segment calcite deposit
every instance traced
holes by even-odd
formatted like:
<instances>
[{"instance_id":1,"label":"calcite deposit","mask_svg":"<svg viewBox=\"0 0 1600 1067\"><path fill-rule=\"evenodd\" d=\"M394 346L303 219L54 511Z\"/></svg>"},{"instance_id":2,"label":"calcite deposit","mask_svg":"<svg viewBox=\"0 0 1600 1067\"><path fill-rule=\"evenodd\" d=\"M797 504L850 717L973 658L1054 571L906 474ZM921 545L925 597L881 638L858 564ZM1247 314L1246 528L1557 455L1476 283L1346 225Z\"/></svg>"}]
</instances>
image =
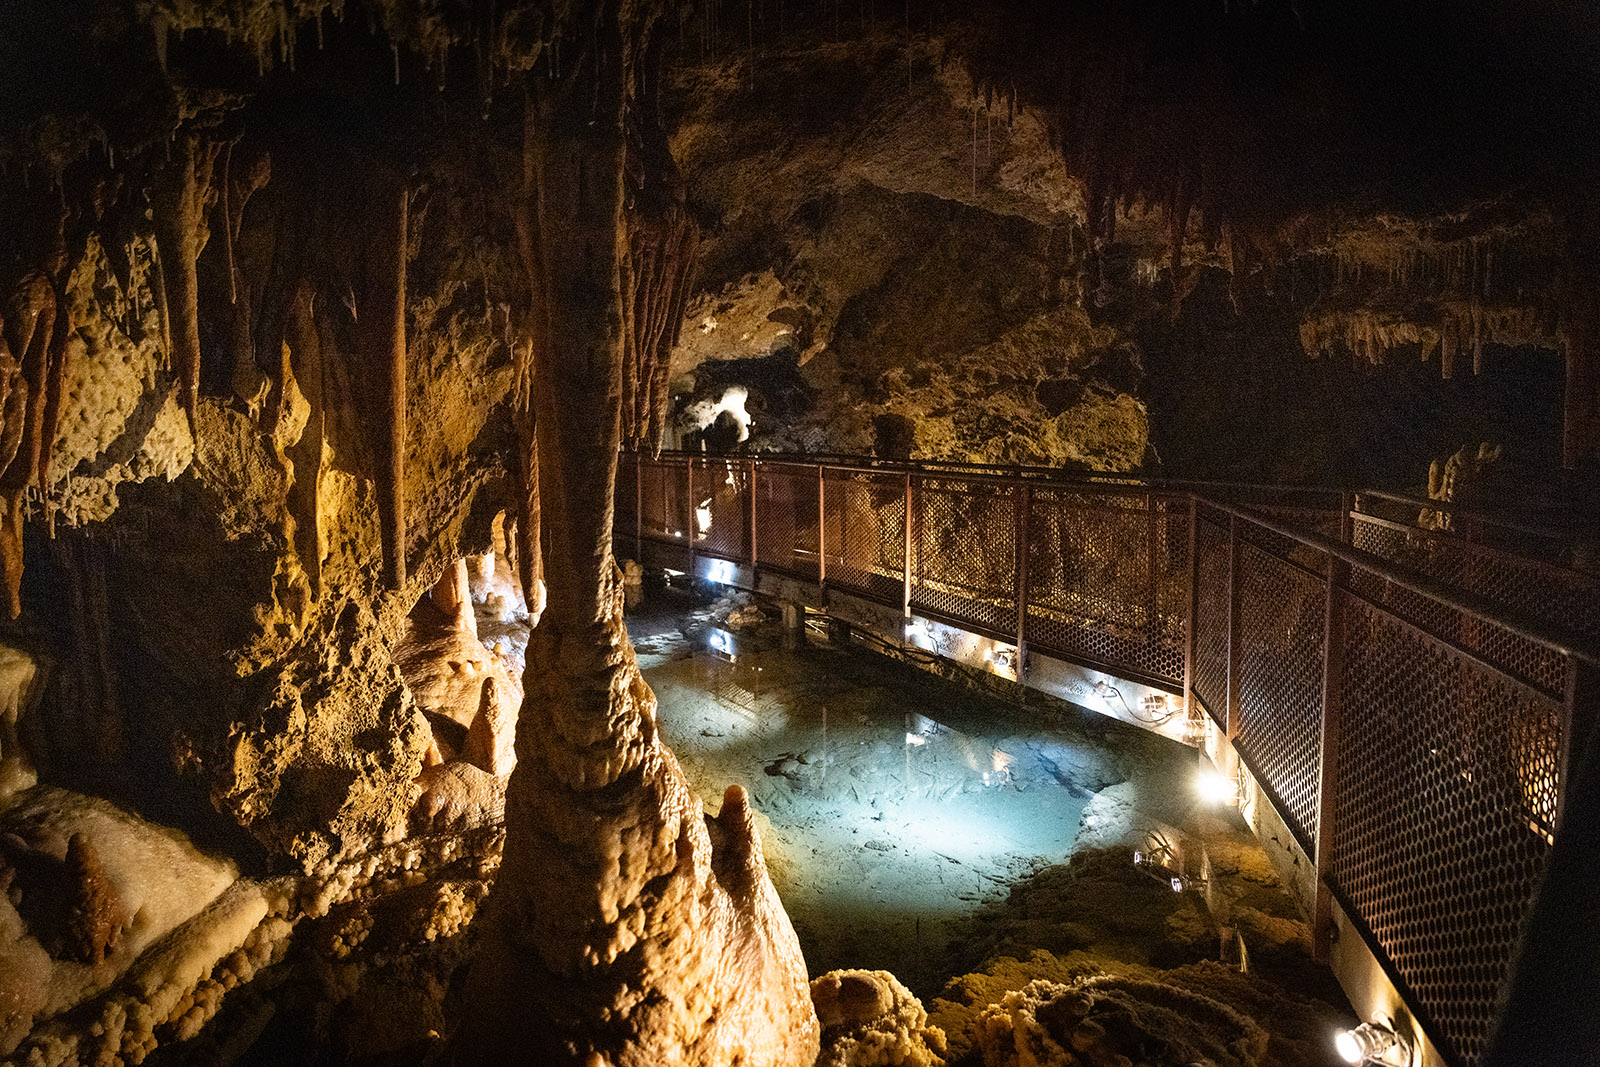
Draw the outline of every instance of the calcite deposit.
<instances>
[{"instance_id":1,"label":"calcite deposit","mask_svg":"<svg viewBox=\"0 0 1600 1067\"><path fill-rule=\"evenodd\" d=\"M611 542L618 448L838 451L1133 474L1417 484L1440 456L1437 493L1466 497L1490 442L1500 485L1578 485L1600 456L1594 129L1584 101L1596 37L1574 8L1494 6L1442 30L1403 5L1100 3L655 3L648 0L17 0L0 9L0 897L0 1054L35 1064L136 1063L170 1045L219 1064L238 1056L544 1063L809 1065L825 1040L839 1062L936 1062L940 1047L912 999L886 975L809 988L799 942L768 879L750 798L734 788L710 816L664 745L621 616L646 588L640 560L621 568ZM1070 1042L1038 989L993 1017L994 1046ZM1091 995L1127 1005L1154 993L1109 985ZM1125 1055L1109 1027L1094 1056Z\"/></svg>"},{"instance_id":2,"label":"calcite deposit","mask_svg":"<svg viewBox=\"0 0 1600 1067\"><path fill-rule=\"evenodd\" d=\"M891 973L880 971L845 971L828 973L812 981L811 992L823 1030L823 1050L817 1060L817 1067L944 1067L945 1036L938 1027L930 1025L922 1005Z\"/></svg>"}]
</instances>

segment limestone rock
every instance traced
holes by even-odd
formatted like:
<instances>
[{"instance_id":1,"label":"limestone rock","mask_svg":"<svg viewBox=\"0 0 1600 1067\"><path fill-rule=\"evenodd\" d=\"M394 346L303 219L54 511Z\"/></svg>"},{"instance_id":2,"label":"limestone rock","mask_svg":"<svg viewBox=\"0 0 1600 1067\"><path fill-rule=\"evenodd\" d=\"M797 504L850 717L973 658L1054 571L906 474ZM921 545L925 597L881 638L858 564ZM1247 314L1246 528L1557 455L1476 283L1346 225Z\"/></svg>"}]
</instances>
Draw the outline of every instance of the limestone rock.
<instances>
[{"instance_id":1,"label":"limestone rock","mask_svg":"<svg viewBox=\"0 0 1600 1067\"><path fill-rule=\"evenodd\" d=\"M1256 1067L1267 1055L1267 1034L1256 1021L1197 992L1158 982L1096 975L1071 985L1036 979L985 1010L979 1025L985 1067L1108 1067L1137 1061L1182 1064L1205 1062L1221 1067Z\"/></svg>"},{"instance_id":2,"label":"limestone rock","mask_svg":"<svg viewBox=\"0 0 1600 1067\"><path fill-rule=\"evenodd\" d=\"M823 1030L823 1048L816 1067L943 1067L946 1048L945 1033L930 1023L921 1003L891 974L884 971L833 971L812 981L811 992Z\"/></svg>"},{"instance_id":3,"label":"limestone rock","mask_svg":"<svg viewBox=\"0 0 1600 1067\"><path fill-rule=\"evenodd\" d=\"M32 711L42 691L43 672L36 658L18 649L0 645L0 810L4 809L13 797L37 783L37 769L22 740L23 736L31 730L37 734L37 725L22 722Z\"/></svg>"}]
</instances>

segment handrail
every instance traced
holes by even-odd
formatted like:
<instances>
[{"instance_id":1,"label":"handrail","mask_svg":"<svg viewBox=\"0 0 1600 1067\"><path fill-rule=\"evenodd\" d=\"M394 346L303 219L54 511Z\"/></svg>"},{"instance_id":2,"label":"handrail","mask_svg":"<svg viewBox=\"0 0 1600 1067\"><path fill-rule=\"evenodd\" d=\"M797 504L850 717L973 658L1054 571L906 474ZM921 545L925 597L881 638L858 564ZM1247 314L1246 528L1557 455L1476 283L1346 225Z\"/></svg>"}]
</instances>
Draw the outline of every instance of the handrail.
<instances>
[{"instance_id":1,"label":"handrail","mask_svg":"<svg viewBox=\"0 0 1600 1067\"><path fill-rule=\"evenodd\" d=\"M1143 490L1186 491L1191 488L1234 489L1256 492L1339 495L1342 489L1323 486L1193 479L1153 478L1141 475L1069 470L1064 468L1022 464L987 464L964 461L927 459L899 460L845 453L769 452L726 453L663 449L659 451L637 450L646 459L685 459L709 461L750 461L806 465L824 465L834 468L867 471L923 471L946 469L1015 478L1025 477L1104 486L1124 486Z\"/></svg>"},{"instance_id":2,"label":"handrail","mask_svg":"<svg viewBox=\"0 0 1600 1067\"><path fill-rule=\"evenodd\" d=\"M1391 583L1444 604L1473 618L1502 628L1512 633L1588 663L1600 665L1600 653L1583 637L1565 628L1552 626L1510 610L1486 598L1454 587L1387 561L1383 558L1308 530L1302 530L1274 519L1253 509L1198 496L1200 502L1299 542L1335 558L1373 573Z\"/></svg>"},{"instance_id":3,"label":"handrail","mask_svg":"<svg viewBox=\"0 0 1600 1067\"><path fill-rule=\"evenodd\" d=\"M1401 491L1371 488L1358 490L1359 495L1368 496L1416 507L1420 510L1450 513L1454 517L1472 521L1478 521L1504 529L1556 540L1570 541L1578 540L1579 531L1574 529L1528 523L1503 517L1497 513L1463 506L1452 502L1436 500Z\"/></svg>"},{"instance_id":4,"label":"handrail","mask_svg":"<svg viewBox=\"0 0 1600 1067\"><path fill-rule=\"evenodd\" d=\"M1575 579L1594 579L1596 575L1554 560L1529 556L1491 542L1467 541L1447 530L1427 529L1366 512L1358 512L1351 515L1353 522L1423 540L1445 545L1477 556L1507 561L1551 575Z\"/></svg>"}]
</instances>

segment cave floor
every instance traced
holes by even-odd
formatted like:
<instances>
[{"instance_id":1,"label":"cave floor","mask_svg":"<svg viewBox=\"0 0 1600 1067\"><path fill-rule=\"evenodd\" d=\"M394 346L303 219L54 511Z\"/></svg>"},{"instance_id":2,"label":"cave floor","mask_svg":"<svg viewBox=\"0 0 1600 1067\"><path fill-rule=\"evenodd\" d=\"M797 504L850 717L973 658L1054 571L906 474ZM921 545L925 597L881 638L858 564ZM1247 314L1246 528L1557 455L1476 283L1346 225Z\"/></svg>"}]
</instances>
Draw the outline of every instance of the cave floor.
<instances>
[{"instance_id":1,"label":"cave floor","mask_svg":"<svg viewBox=\"0 0 1600 1067\"><path fill-rule=\"evenodd\" d=\"M964 964L963 943L980 908L1004 898L1012 885L1065 858L1077 846L1137 843L1145 829L1187 825L1194 820L1195 750L1068 704L1047 712L1011 704L860 649L839 650L814 635L786 650L776 627L731 628L718 623L728 614L667 589L630 613L629 628L646 677L657 695L662 735L711 811L729 784L744 785L761 817L768 867L800 939L811 974L849 967L891 970L916 992L931 993Z\"/></svg>"}]
</instances>

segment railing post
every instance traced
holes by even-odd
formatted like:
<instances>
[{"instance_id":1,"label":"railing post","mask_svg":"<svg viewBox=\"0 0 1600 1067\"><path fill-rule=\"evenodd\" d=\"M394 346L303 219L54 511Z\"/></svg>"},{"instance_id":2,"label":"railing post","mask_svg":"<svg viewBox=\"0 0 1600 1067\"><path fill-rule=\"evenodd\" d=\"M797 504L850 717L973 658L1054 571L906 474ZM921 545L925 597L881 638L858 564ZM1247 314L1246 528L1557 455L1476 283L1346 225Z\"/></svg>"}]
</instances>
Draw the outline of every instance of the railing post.
<instances>
[{"instance_id":1,"label":"railing post","mask_svg":"<svg viewBox=\"0 0 1600 1067\"><path fill-rule=\"evenodd\" d=\"M1595 726L1596 709L1600 707L1600 668L1570 653L1566 657L1566 684L1560 715L1554 829L1560 829L1575 769L1575 762L1582 756L1590 733Z\"/></svg>"},{"instance_id":2,"label":"railing post","mask_svg":"<svg viewBox=\"0 0 1600 1067\"><path fill-rule=\"evenodd\" d=\"M1146 568L1147 572L1146 609L1146 640L1154 640L1159 628L1159 600L1158 569L1159 545L1156 496L1153 492L1146 492Z\"/></svg>"},{"instance_id":3,"label":"railing post","mask_svg":"<svg viewBox=\"0 0 1600 1067\"><path fill-rule=\"evenodd\" d=\"M749 469L748 497L749 501L748 527L749 535L749 560L752 586L758 585L757 575L758 557L757 532L757 500L758 492L757 461L753 458L748 461Z\"/></svg>"},{"instance_id":4,"label":"railing post","mask_svg":"<svg viewBox=\"0 0 1600 1067\"><path fill-rule=\"evenodd\" d=\"M902 603L902 618L908 621L911 616L912 576L912 532L913 510L913 486L910 468L905 472L904 487L904 557ZM902 640L904 635L904 630L902 626Z\"/></svg>"},{"instance_id":5,"label":"railing post","mask_svg":"<svg viewBox=\"0 0 1600 1067\"><path fill-rule=\"evenodd\" d=\"M1184 675L1183 685L1185 713L1191 720L1195 717L1195 695L1193 690L1195 673L1197 642L1197 623L1200 594L1198 548L1198 499L1192 494L1189 499L1188 557L1189 561L1189 585L1186 609L1185 626Z\"/></svg>"},{"instance_id":6,"label":"railing post","mask_svg":"<svg viewBox=\"0 0 1600 1067\"><path fill-rule=\"evenodd\" d=\"M695 580L696 545L698 522L698 511L694 497L693 460L692 456L686 459L686 530L689 548L688 557L688 572L690 589L693 589Z\"/></svg>"},{"instance_id":7,"label":"railing post","mask_svg":"<svg viewBox=\"0 0 1600 1067\"><path fill-rule=\"evenodd\" d=\"M1016 677L1019 682L1023 680L1026 670L1027 656L1026 626L1028 614L1029 584L1029 525L1031 489L1027 483L1019 481L1016 488L1015 527L1016 561L1016 575L1015 586L1017 606L1016 639Z\"/></svg>"},{"instance_id":8,"label":"railing post","mask_svg":"<svg viewBox=\"0 0 1600 1067\"><path fill-rule=\"evenodd\" d=\"M1329 557L1328 564L1321 719L1317 795L1317 827L1314 856L1317 877L1312 928L1315 959L1326 962L1329 957L1333 924L1330 882L1332 875L1332 852L1335 828L1335 788L1337 780L1342 702L1342 681L1346 640L1345 627L1344 590L1348 583L1349 566L1345 561Z\"/></svg>"},{"instance_id":9,"label":"railing post","mask_svg":"<svg viewBox=\"0 0 1600 1067\"><path fill-rule=\"evenodd\" d=\"M826 606L827 577L826 570L826 518L825 495L825 467L819 463L817 470L818 534L817 549L818 567L819 603L825 610Z\"/></svg>"},{"instance_id":10,"label":"railing post","mask_svg":"<svg viewBox=\"0 0 1600 1067\"><path fill-rule=\"evenodd\" d=\"M1240 611L1241 545L1238 533L1238 518L1230 514L1229 523L1228 614L1227 657L1226 733L1230 743L1236 738L1240 707L1239 680L1242 647L1240 633Z\"/></svg>"},{"instance_id":11,"label":"railing post","mask_svg":"<svg viewBox=\"0 0 1600 1067\"><path fill-rule=\"evenodd\" d=\"M1341 494L1340 540L1347 545L1354 546L1354 513L1357 507L1356 493L1344 490Z\"/></svg>"}]
</instances>

